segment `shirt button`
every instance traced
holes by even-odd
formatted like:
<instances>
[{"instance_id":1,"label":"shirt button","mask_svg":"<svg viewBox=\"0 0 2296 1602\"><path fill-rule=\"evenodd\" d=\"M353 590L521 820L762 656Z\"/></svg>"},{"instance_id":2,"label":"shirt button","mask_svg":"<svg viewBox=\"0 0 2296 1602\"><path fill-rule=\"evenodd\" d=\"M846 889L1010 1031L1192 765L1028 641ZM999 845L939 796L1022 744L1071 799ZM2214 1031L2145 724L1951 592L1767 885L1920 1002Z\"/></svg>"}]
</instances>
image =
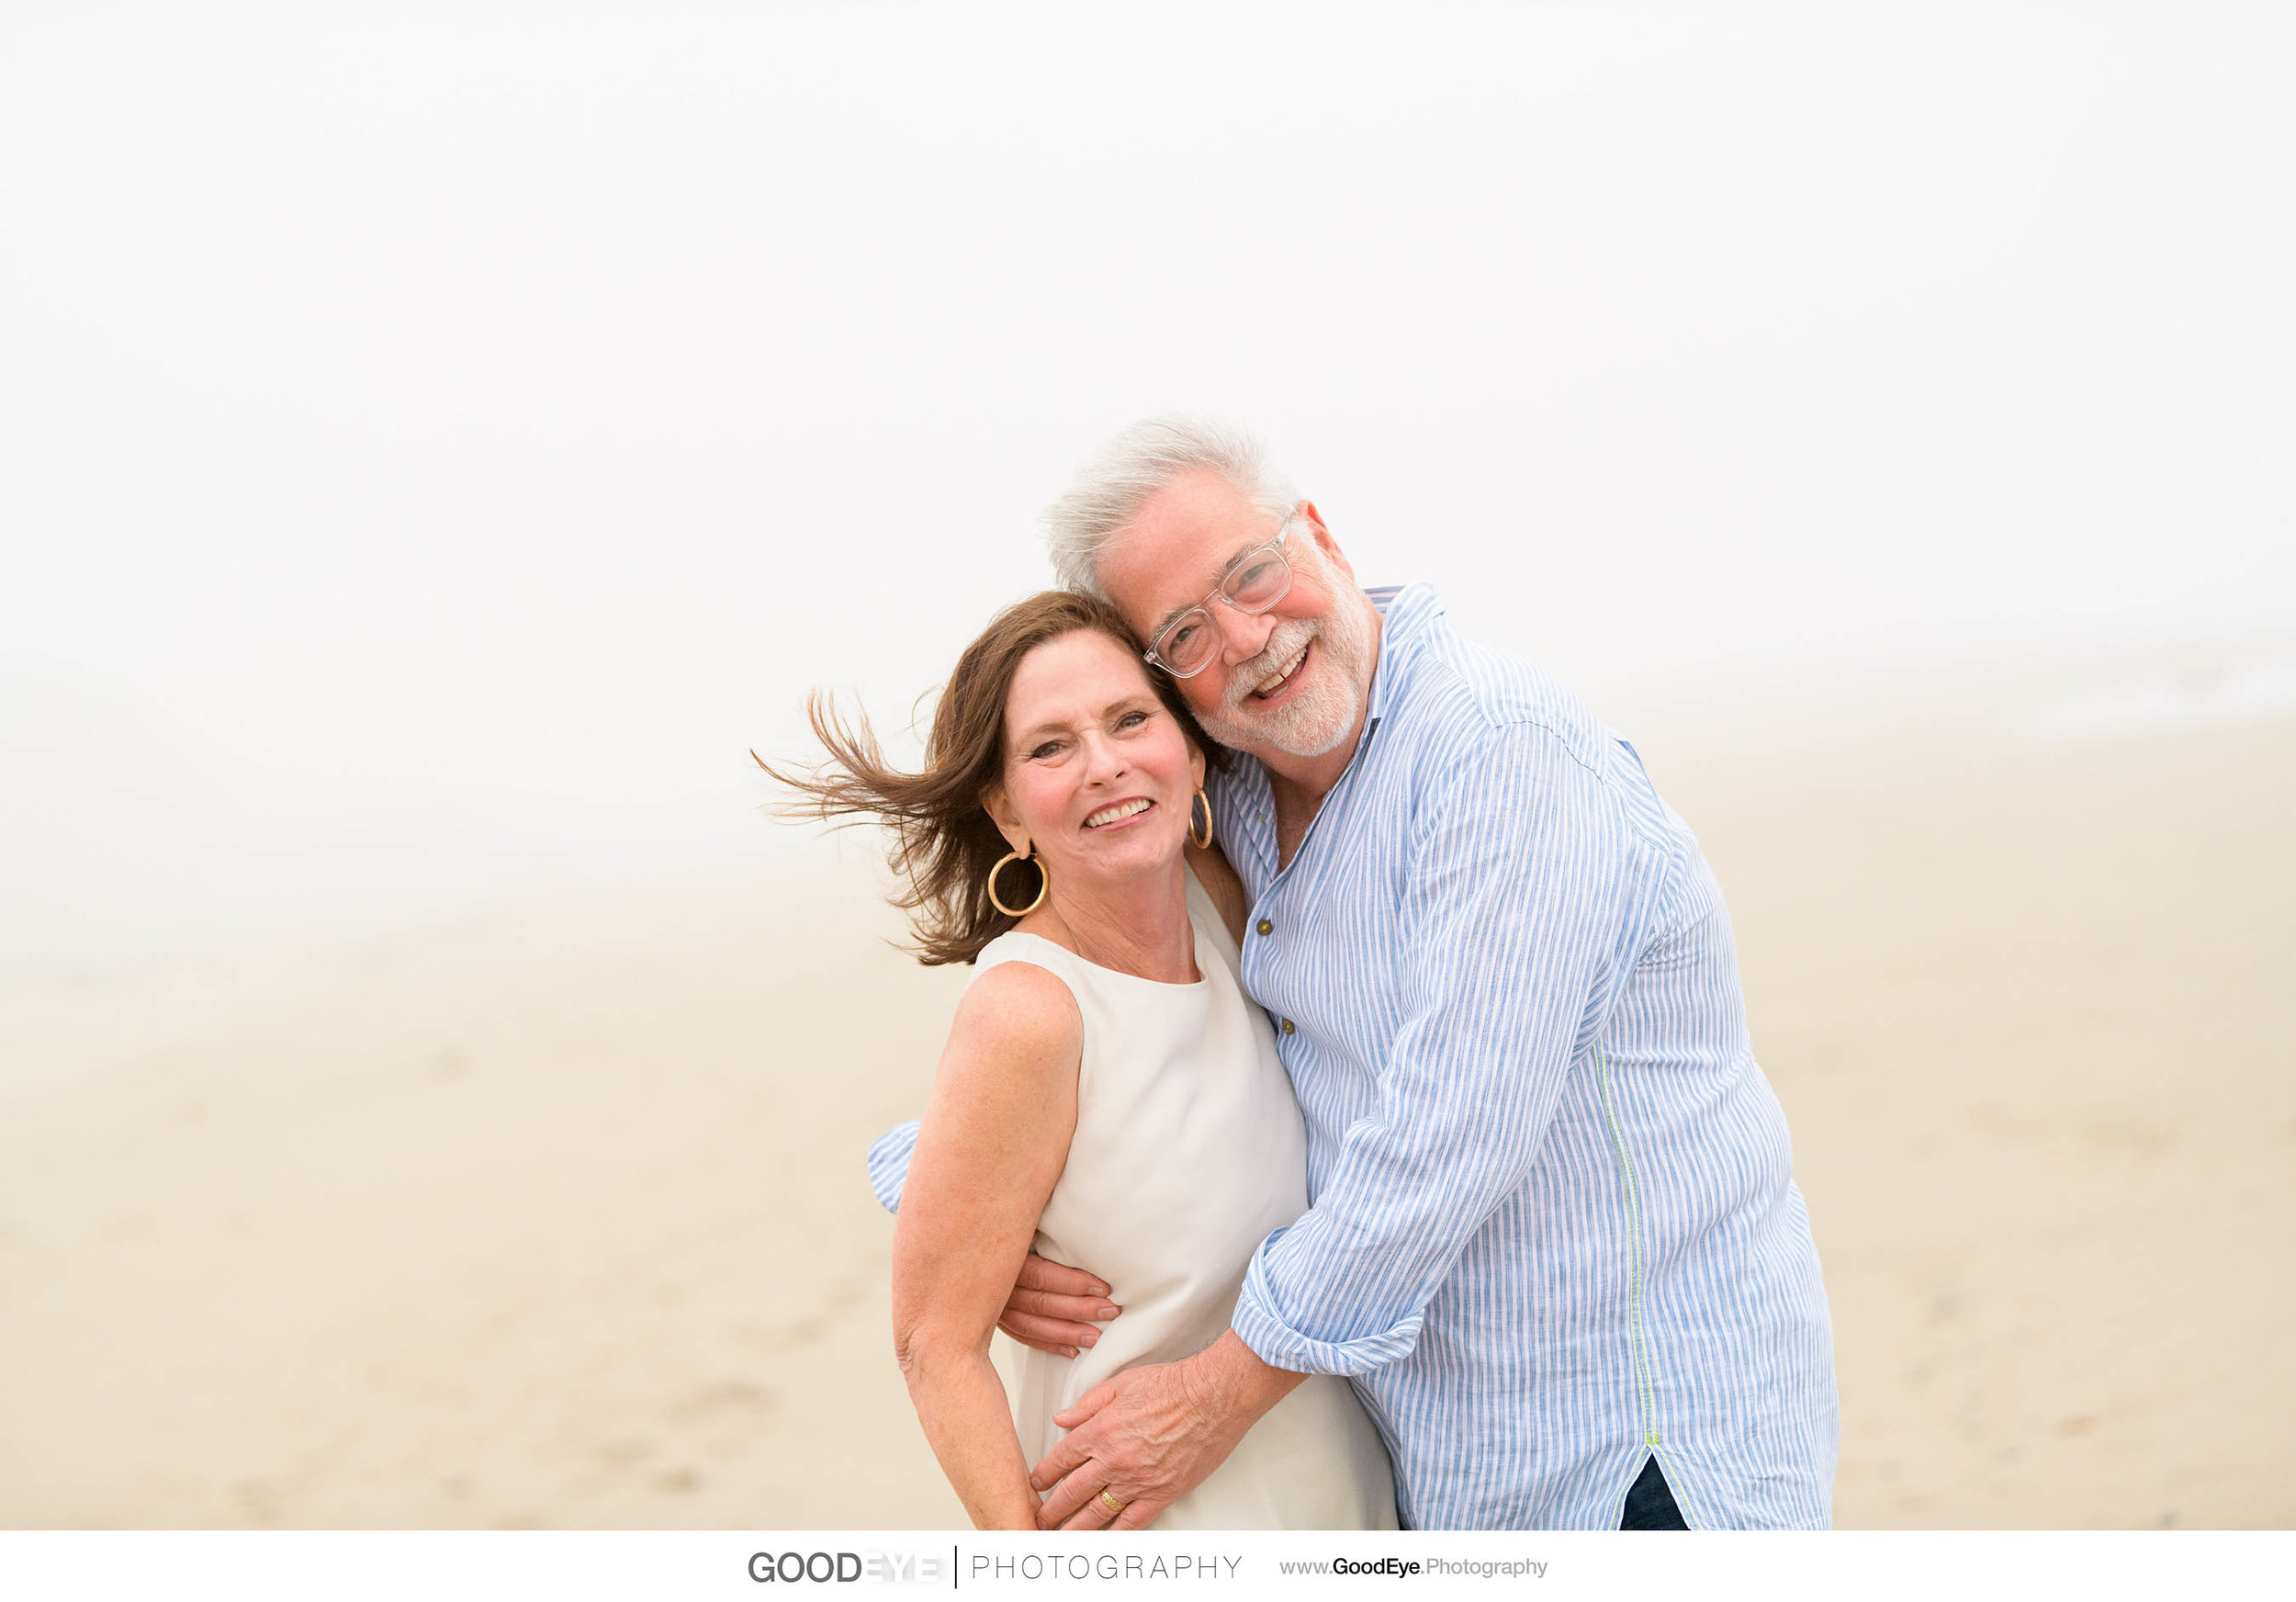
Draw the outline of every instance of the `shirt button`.
<instances>
[{"instance_id":1,"label":"shirt button","mask_svg":"<svg viewBox=\"0 0 2296 1602\"><path fill-rule=\"evenodd\" d=\"M1292 1021L1287 1018L1281 1021L1281 1032L1288 1036L1292 1035L1295 1032L1295 1026Z\"/></svg>"},{"instance_id":2,"label":"shirt button","mask_svg":"<svg viewBox=\"0 0 2296 1602\"><path fill-rule=\"evenodd\" d=\"M1256 924L1256 932L1263 937L1272 935L1274 926L1270 919L1263 918Z\"/></svg>"}]
</instances>

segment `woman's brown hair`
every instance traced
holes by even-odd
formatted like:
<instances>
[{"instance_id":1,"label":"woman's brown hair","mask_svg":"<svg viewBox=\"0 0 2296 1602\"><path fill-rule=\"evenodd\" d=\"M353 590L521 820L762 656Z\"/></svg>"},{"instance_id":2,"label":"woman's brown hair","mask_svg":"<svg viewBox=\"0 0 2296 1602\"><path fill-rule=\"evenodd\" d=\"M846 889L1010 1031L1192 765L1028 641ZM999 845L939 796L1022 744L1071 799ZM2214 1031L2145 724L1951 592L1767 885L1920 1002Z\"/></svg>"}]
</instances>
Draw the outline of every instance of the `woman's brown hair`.
<instances>
[{"instance_id":1,"label":"woman's brown hair","mask_svg":"<svg viewBox=\"0 0 2296 1602\"><path fill-rule=\"evenodd\" d=\"M803 795L775 808L781 816L843 822L877 818L890 830L887 862L908 888L892 897L908 914L922 965L969 964L990 941L1012 928L1018 919L996 909L988 895L988 873L1010 848L984 807L984 796L1005 777L1007 699L1019 663L1035 648L1085 629L1111 637L1138 660L1141 646L1117 610L1106 602L1062 590L1036 594L1004 610L964 651L936 705L921 773L908 773L888 764L864 715L847 722L831 699L816 691L807 696L808 720L829 757L811 772L787 771L756 759L770 775ZM1168 675L1142 661L1140 668L1161 701L1211 766L1224 766L1225 753L1209 741ZM1017 864L1007 867L1001 889L1007 901L1025 905L1040 888L1036 874Z\"/></svg>"}]
</instances>

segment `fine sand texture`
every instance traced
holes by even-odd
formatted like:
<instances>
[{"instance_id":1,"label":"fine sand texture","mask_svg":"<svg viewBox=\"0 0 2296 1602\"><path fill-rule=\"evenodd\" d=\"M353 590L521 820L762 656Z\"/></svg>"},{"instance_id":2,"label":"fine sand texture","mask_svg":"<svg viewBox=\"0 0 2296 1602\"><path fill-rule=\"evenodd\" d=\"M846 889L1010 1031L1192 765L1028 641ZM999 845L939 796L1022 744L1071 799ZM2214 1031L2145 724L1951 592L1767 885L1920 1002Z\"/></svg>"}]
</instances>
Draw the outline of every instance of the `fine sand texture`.
<instances>
[{"instance_id":1,"label":"fine sand texture","mask_svg":"<svg viewBox=\"0 0 2296 1602\"><path fill-rule=\"evenodd\" d=\"M861 1173L867 1140L919 1108L962 973L924 970L891 950L869 843L849 843L393 935L116 969L0 975L0 1526L947 1528L962 1520L916 1426L889 1350L889 1233ZM1665 795L1698 831L1734 908L1757 1051L1787 1111L1830 1293L1844 1416L1837 1522L1893 1528L2296 1525L2296 720L2077 742L2000 735L1981 707L1941 705L1861 721L1804 716L1630 730Z\"/></svg>"}]
</instances>

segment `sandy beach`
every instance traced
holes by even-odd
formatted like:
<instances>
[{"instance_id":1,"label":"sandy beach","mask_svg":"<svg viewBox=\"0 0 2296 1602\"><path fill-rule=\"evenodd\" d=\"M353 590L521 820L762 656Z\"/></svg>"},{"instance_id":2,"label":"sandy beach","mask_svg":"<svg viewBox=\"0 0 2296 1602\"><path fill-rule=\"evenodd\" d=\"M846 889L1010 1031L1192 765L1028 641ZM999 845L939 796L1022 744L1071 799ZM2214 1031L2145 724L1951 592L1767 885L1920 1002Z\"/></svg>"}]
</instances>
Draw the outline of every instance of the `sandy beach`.
<instances>
[{"instance_id":1,"label":"sandy beach","mask_svg":"<svg viewBox=\"0 0 2296 1602\"><path fill-rule=\"evenodd\" d=\"M395 933L118 970L20 971L0 978L0 1517L7 1527L948 1527L962 1521L917 1428L889 1352L886 1281L890 1230L861 1175L867 1140L918 1108L962 974L922 970L891 949L869 841L847 843ZM1836 1519L1846 1528L2296 1525L2296 720L2073 740L2005 734L1978 706L1946 702L1853 720L1814 714L1630 729L1663 793L1697 830L1732 902L1758 1053L1786 1109L1831 1296L1844 1417Z\"/></svg>"}]
</instances>

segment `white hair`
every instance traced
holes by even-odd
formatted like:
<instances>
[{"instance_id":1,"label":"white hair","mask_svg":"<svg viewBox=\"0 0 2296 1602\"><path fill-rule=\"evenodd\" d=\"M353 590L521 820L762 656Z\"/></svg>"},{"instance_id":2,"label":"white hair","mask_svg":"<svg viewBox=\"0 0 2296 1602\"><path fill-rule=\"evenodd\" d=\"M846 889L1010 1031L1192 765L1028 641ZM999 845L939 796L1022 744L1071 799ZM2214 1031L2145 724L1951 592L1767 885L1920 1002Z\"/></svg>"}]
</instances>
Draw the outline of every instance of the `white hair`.
<instances>
[{"instance_id":1,"label":"white hair","mask_svg":"<svg viewBox=\"0 0 2296 1602\"><path fill-rule=\"evenodd\" d=\"M1272 518L1288 517L1299 501L1290 481L1267 464L1264 444L1249 431L1235 424L1174 412L1138 422L1100 446L1087 461L1069 489L1044 513L1049 550L1058 581L1066 589L1106 601L1109 598L1097 575L1100 559L1112 539L1132 523L1147 502L1181 474L1206 469L1219 475Z\"/></svg>"}]
</instances>

